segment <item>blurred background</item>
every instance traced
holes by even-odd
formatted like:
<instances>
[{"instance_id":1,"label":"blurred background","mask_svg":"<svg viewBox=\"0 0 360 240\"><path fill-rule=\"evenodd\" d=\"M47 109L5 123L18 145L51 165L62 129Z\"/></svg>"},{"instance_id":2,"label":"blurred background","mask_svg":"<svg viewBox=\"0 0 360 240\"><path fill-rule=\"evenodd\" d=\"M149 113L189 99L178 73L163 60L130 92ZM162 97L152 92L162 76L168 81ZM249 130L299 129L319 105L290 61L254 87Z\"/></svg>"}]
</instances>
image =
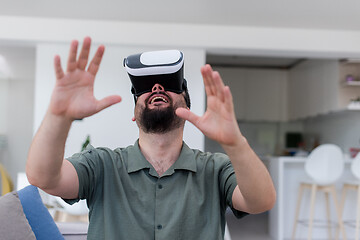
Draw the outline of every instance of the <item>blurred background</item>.
<instances>
[{"instance_id":1,"label":"blurred background","mask_svg":"<svg viewBox=\"0 0 360 240\"><path fill-rule=\"evenodd\" d=\"M34 134L37 130L46 111L55 79L53 68L53 57L59 54L65 67L70 40L75 39L81 41L86 35L93 38L92 54L98 45L104 44L107 49L95 84L95 94L98 99L113 93L123 96L122 102L94 116L74 123L66 147L66 157L79 151L88 135L93 146L123 147L134 143L137 138L137 127L132 121L134 103L130 91L130 82L122 65L123 59L128 55L149 50L178 49L185 53L185 76L188 81L193 111L200 115L206 110L206 98L199 69L208 62L222 75L224 81L232 90L236 114L240 128L257 154L262 157L275 156L305 156L318 145L324 143L335 143L350 157L360 149L360 35L360 2L355 0L343 1L338 0L298 1L245 1L241 0L219 1L206 0L190 1L144 1L82 0L72 1L18 0L14 1L1 1L0 6L0 161L16 185L18 173L24 172L27 152ZM188 122L185 132L185 140L190 147L208 151L223 151L218 144L206 138Z\"/></svg>"}]
</instances>

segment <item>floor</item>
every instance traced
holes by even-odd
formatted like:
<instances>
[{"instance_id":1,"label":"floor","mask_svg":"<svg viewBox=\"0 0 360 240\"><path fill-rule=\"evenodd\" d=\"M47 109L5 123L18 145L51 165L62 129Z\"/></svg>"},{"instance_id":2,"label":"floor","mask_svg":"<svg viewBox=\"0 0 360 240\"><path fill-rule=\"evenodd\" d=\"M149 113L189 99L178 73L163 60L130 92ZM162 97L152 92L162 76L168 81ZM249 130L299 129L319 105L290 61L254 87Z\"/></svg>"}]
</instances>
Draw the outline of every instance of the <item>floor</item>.
<instances>
[{"instance_id":1,"label":"floor","mask_svg":"<svg viewBox=\"0 0 360 240\"><path fill-rule=\"evenodd\" d=\"M266 213L255 215L249 215L241 219L236 219L231 211L227 211L226 215L226 219L231 238L231 240L272 240L269 235L268 226L268 213ZM352 228L347 226L346 228L347 234L347 240L354 240L355 232L354 227ZM306 238L301 238L303 240ZM321 239L324 240L326 239Z\"/></svg>"},{"instance_id":2,"label":"floor","mask_svg":"<svg viewBox=\"0 0 360 240\"><path fill-rule=\"evenodd\" d=\"M226 218L230 235L232 240L271 240L271 239L268 233L268 213L264 213L255 215L249 215L241 219L236 219L230 210L226 214Z\"/></svg>"}]
</instances>

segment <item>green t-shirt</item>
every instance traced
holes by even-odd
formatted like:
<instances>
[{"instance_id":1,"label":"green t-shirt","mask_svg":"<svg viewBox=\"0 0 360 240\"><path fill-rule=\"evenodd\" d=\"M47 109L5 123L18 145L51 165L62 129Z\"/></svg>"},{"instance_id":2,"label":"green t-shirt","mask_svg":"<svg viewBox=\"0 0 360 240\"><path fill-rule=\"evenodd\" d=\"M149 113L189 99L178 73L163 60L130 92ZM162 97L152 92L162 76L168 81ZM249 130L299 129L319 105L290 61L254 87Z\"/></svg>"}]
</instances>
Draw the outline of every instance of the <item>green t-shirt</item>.
<instances>
[{"instance_id":1,"label":"green t-shirt","mask_svg":"<svg viewBox=\"0 0 360 240\"><path fill-rule=\"evenodd\" d=\"M136 141L134 146L112 150L105 148L97 148L89 147L81 153L77 153L68 159L74 166L77 172L79 180L79 199L87 199L89 210L89 220L88 239L147 239L170 239L175 240L179 239L194 240L204 239L208 240L223 239L225 226L225 213L227 206L231 207L234 213L239 218L247 214L232 208L232 193L237 185L234 170L229 159L226 155L218 153L216 154L204 153L198 150L192 150L184 143L178 160L160 177L152 166L143 156Z\"/></svg>"}]
</instances>

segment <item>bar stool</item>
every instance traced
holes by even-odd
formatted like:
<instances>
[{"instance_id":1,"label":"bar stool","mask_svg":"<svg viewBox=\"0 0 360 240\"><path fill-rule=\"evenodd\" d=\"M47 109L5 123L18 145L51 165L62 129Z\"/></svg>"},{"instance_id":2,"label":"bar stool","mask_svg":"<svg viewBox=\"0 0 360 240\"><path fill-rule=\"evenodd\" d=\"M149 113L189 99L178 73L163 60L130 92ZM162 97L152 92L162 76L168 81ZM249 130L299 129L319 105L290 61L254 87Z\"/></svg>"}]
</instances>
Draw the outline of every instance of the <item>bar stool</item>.
<instances>
[{"instance_id":1,"label":"bar stool","mask_svg":"<svg viewBox=\"0 0 360 240\"><path fill-rule=\"evenodd\" d=\"M336 211L339 226L341 231L344 233L343 225L340 216L340 207L338 203L336 194L335 183L342 175L344 168L344 162L342 150L337 146L333 144L323 144L314 149L309 155L305 163L305 173L312 179L309 181L302 181L299 187L297 205L293 229L292 236L292 240L295 240L297 224L300 222L299 217L301 202L305 188L311 190L310 207L310 213L308 223L308 240L312 239L312 231L314 219L313 220L314 214L316 195L319 190L325 193L327 219L327 223L329 238L327 239L332 239L330 215L329 196L330 194L332 196Z\"/></svg>"},{"instance_id":2,"label":"bar stool","mask_svg":"<svg viewBox=\"0 0 360 240\"><path fill-rule=\"evenodd\" d=\"M354 190L357 192L356 209L355 239L355 240L359 240L360 234L360 153L358 153L356 157L352 160L351 167L351 171L356 180L352 181L346 181L343 186L342 192L341 209L341 214L343 214L346 197L347 190Z\"/></svg>"}]
</instances>

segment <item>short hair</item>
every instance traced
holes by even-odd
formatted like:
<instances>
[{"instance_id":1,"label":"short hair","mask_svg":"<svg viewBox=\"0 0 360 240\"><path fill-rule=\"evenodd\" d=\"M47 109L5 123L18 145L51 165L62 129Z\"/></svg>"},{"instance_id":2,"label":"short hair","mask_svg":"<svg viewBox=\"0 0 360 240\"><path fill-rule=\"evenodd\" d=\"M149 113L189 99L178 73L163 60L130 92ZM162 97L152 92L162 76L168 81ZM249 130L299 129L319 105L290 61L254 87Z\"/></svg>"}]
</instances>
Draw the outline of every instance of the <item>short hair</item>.
<instances>
[{"instance_id":1,"label":"short hair","mask_svg":"<svg viewBox=\"0 0 360 240\"><path fill-rule=\"evenodd\" d=\"M191 105L190 97L187 86L184 91L185 95L184 96L187 107L190 109Z\"/></svg>"}]
</instances>

